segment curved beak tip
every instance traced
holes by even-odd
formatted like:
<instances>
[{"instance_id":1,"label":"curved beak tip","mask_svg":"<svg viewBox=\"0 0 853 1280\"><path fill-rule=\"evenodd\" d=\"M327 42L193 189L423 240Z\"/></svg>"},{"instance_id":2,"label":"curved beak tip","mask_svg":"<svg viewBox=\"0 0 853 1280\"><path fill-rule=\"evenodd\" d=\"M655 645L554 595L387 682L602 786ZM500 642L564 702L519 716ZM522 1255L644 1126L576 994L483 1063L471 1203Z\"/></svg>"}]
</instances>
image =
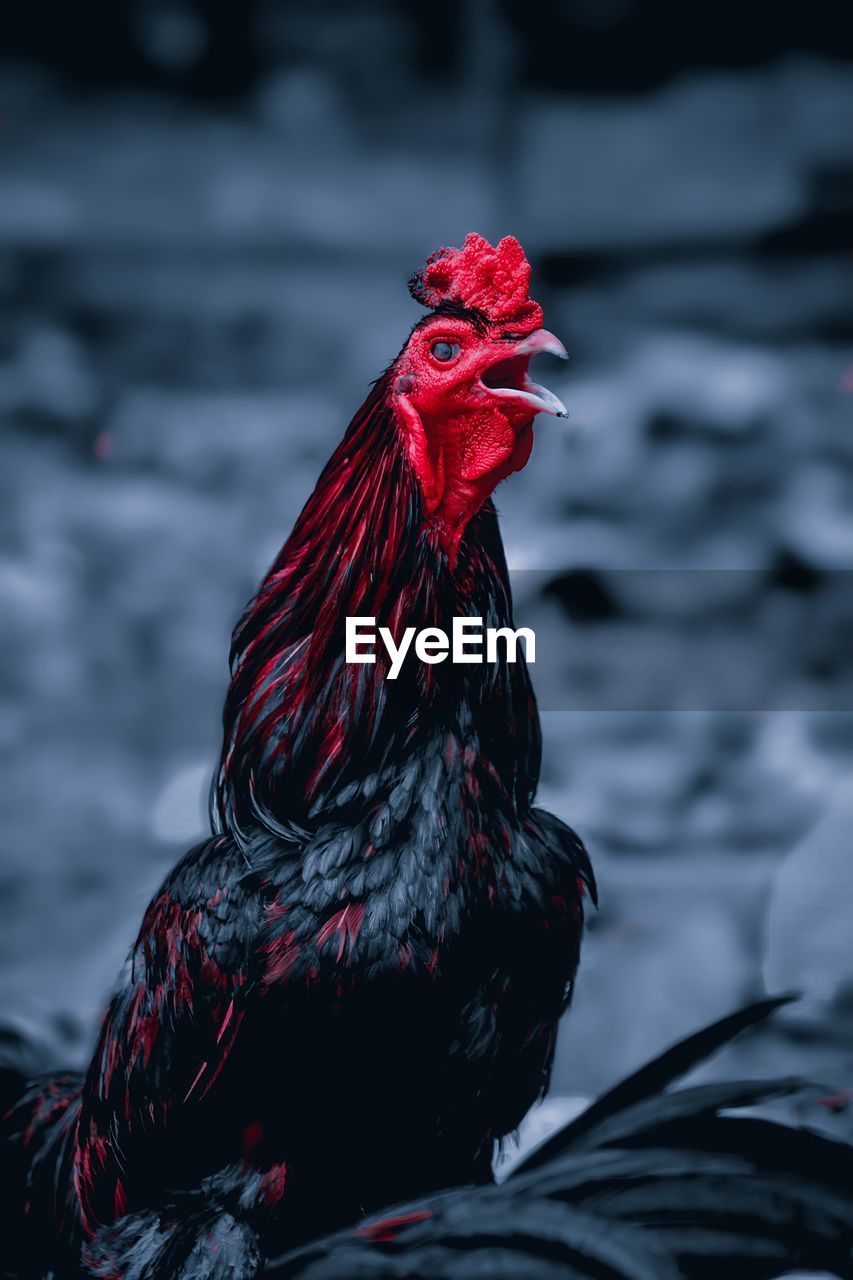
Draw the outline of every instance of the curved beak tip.
<instances>
[{"instance_id":1,"label":"curved beak tip","mask_svg":"<svg viewBox=\"0 0 853 1280\"><path fill-rule=\"evenodd\" d=\"M535 331L515 346L514 355L523 355L550 354L562 359L568 359L568 354L562 342L552 333L544 329L540 329Z\"/></svg>"}]
</instances>

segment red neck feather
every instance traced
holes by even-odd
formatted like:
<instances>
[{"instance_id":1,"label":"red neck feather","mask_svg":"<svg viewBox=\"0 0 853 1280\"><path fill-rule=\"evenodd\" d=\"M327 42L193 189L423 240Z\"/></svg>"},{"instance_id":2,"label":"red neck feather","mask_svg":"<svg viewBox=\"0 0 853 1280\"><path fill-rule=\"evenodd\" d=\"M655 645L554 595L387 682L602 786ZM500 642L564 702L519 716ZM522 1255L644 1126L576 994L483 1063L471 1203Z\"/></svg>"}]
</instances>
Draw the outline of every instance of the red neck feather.
<instances>
[{"instance_id":1,"label":"red neck feather","mask_svg":"<svg viewBox=\"0 0 853 1280\"><path fill-rule=\"evenodd\" d=\"M471 521L452 571L435 529L423 520L420 490L402 446L390 402L388 375L375 385L321 475L290 536L234 632L231 654L232 680L224 711L224 744L211 805L215 828L239 832L254 825L304 824L323 811L353 779L404 761L421 739L462 717L467 723L488 701L496 716L495 733L506 739L508 717L519 724L516 758L508 767L508 788L532 795L538 769L538 723L526 668L427 666L410 659L395 682L387 682L387 660L379 648L375 665L344 663L345 616L373 616L399 639L405 626L440 626L449 631L453 615L482 615L489 625L505 625L512 618L509 585L495 513L490 501Z\"/></svg>"}]
</instances>

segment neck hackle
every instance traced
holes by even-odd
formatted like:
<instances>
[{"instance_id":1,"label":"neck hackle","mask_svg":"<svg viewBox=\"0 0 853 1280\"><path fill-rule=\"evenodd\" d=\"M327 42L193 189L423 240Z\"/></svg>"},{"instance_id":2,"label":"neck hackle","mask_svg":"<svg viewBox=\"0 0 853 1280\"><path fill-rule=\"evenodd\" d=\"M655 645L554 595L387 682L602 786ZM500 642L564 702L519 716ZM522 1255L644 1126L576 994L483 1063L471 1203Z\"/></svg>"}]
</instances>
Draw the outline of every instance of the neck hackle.
<instances>
[{"instance_id":1,"label":"neck hackle","mask_svg":"<svg viewBox=\"0 0 853 1280\"><path fill-rule=\"evenodd\" d=\"M387 376L376 384L323 472L291 534L235 630L231 654L232 679L225 705L223 749L210 803L214 828L239 835L257 825L282 830L293 824L311 826L338 803L338 797L369 771L391 777L434 734L449 732L496 757L509 789L525 804L535 789L539 744L535 704L524 663L477 667L423 664L410 658L396 680L388 682L386 657L379 649L374 665L345 662L345 617L369 616L399 639L406 626L451 628L453 616L480 616L486 626L507 626L511 620L511 596L496 516L490 502L471 519L452 566L435 528L424 515L419 489L399 436Z\"/></svg>"}]
</instances>

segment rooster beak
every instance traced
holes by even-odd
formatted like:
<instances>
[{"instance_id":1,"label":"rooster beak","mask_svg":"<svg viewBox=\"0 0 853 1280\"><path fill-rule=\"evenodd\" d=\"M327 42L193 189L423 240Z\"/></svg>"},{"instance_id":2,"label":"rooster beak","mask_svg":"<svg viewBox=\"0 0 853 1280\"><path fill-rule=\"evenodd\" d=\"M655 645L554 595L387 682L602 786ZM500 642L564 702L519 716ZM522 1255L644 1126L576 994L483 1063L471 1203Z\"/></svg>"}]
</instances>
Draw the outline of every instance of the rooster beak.
<instances>
[{"instance_id":1,"label":"rooster beak","mask_svg":"<svg viewBox=\"0 0 853 1280\"><path fill-rule=\"evenodd\" d=\"M561 359L568 359L568 354L562 342L552 333L544 329L538 329L513 347L513 354L517 356L523 355L548 354L554 355Z\"/></svg>"},{"instance_id":2,"label":"rooster beak","mask_svg":"<svg viewBox=\"0 0 853 1280\"><path fill-rule=\"evenodd\" d=\"M565 347L555 335L544 329L538 329L511 347L507 356L496 362L481 380L481 387L492 395L514 400L529 405L536 414L540 412L560 417L568 417L568 411L560 399L546 387L532 381L527 374L526 363L530 357L540 354L550 354L562 359L568 358ZM520 360L524 362L519 384L503 386L497 384L498 370L511 368L512 363Z\"/></svg>"}]
</instances>

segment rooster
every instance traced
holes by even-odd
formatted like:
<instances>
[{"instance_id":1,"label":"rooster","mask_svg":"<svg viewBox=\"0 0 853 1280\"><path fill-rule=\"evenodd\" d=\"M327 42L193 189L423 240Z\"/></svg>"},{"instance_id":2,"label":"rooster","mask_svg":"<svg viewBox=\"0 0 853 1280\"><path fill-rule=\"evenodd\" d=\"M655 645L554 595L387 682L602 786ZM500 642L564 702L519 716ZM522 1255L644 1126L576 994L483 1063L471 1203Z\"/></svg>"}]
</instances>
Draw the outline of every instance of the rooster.
<instances>
[{"instance_id":1,"label":"rooster","mask_svg":"<svg viewBox=\"0 0 853 1280\"><path fill-rule=\"evenodd\" d=\"M222 754L212 793L213 836L180 860L149 906L106 1016L86 1078L55 1077L36 1083L4 1124L25 1175L20 1219L30 1227L26 1248L46 1266L77 1257L85 1274L157 1280L165 1276L254 1276L263 1257L404 1197L490 1180L494 1149L547 1089L559 1020L571 993L579 957L585 893L594 896L594 879L582 842L563 822L534 806L540 763L540 726L526 663L502 654L490 665L407 663L393 682L382 654L371 664L344 661L344 619L367 614L397 637L406 626L450 630L454 616L480 617L489 628L512 627L512 595L491 492L530 458L535 414L566 414L559 399L527 376L534 354L566 355L528 294L530 268L516 239L493 246L471 234L460 250L439 250L409 284L426 312L354 418L234 635Z\"/></svg>"},{"instance_id":2,"label":"rooster","mask_svg":"<svg viewBox=\"0 0 853 1280\"><path fill-rule=\"evenodd\" d=\"M566 354L528 295L530 268L517 241L468 236L462 249L437 252L409 285L427 311L357 413L234 635L222 752L211 796L213 835L181 860L147 909L84 1078L48 1073L21 1090L8 1072L0 1087L18 1097L6 1116L2 1238L10 1276L92 1276L107 1280L240 1280L265 1270L278 1280L353 1280L357 1277L661 1280L719 1275L719 1267L760 1280L804 1264L851 1276L853 1158L847 1145L731 1111L792 1091L800 1082L732 1084L669 1092L667 1086L738 1031L770 1014L776 1001L753 1006L681 1044L603 1097L498 1186L491 1175L495 1150L548 1088L557 1028L578 969L585 897L595 899L594 877L581 840L558 819L534 806L540 759L539 719L525 661L472 665L406 663L393 681L381 649L372 664L345 662L345 618L368 615L398 638L405 627L451 629L454 616L479 617L490 628L512 627L511 592L491 492L529 459L536 413L565 414L561 401L527 375L535 353Z\"/></svg>"}]
</instances>

